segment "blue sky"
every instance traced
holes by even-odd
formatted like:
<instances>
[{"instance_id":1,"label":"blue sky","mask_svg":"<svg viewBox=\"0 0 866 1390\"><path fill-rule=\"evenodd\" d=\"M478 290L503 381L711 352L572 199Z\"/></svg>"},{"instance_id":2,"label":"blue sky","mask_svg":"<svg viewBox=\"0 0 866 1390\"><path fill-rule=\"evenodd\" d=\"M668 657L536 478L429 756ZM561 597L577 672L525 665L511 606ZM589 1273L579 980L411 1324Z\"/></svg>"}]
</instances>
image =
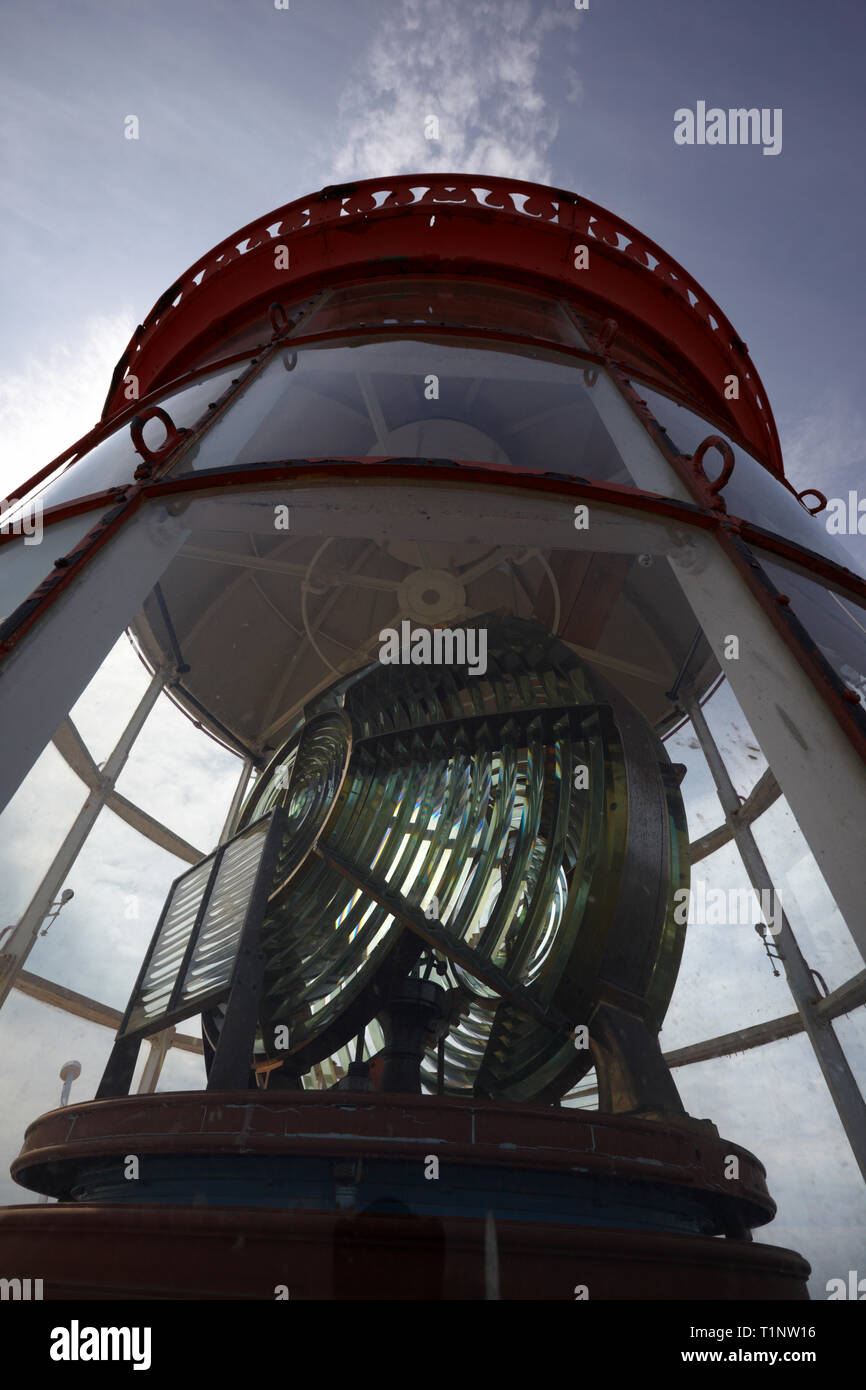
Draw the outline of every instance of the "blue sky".
<instances>
[{"instance_id":1,"label":"blue sky","mask_svg":"<svg viewBox=\"0 0 866 1390\"><path fill-rule=\"evenodd\" d=\"M0 397L0 486L10 488L95 419L104 397L106 372L153 301L203 251L254 216L331 181L418 168L507 172L572 188L632 221L680 260L721 304L751 349L776 413L791 475L802 486L819 481L839 492L864 462L862 267L864 191L859 175L865 110L861 66L866 18L855 2L815 6L803 0L694 5L687 0L591 0L588 11L576 11L569 0L484 0L466 7L455 0L292 0L288 11L266 3L79 3L71 7L36 1L3 16L2 163L4 324ZM783 108L783 153L765 158L758 147L675 146L673 112L699 100L709 105ZM122 121L131 113L140 119L140 140L125 140ZM441 120L438 145L423 138L427 113Z\"/></svg>"},{"instance_id":2,"label":"blue sky","mask_svg":"<svg viewBox=\"0 0 866 1390\"><path fill-rule=\"evenodd\" d=\"M854 0L697 3L693 0L591 0L585 12L562 0L294 0L282 11L269 0L78 1L70 6L31 0L0 16L0 195L3 205L0 266L0 496L4 495L96 422L113 368L135 325L188 264L251 218L333 181L434 169L515 175L573 189L634 223L676 257L717 300L748 344L776 414L789 475L799 488L816 485L832 496L864 485L866 418L863 402L864 193L862 175L866 14ZM140 859L135 884L128 876L131 832L106 817L72 879L78 896L31 959L29 968L121 1006L170 880L183 867L159 851ZM235 769L171 710L161 710L157 729L130 768L123 789L207 851L218 834ZM110 1037L51 1011L51 1026L40 1034L39 1006L16 995L0 1016L0 1043L32 1028L31 1085L18 1073L0 1086L0 1126L5 1167L28 1120L52 1103L60 1052L91 1059L77 1089L90 1096ZM74 812L75 785L50 749L3 822L4 923L20 914ZM680 147L674 143L674 111L701 101L720 107L782 108L784 145L777 158L757 147ZM108 750L142 681L120 653L81 707L82 728ZM759 1103L737 1110L734 1082L714 1062L692 1107L764 1157ZM734 986L717 1020L673 1018L666 1046L738 1024ZM814 1134L827 1191L842 1183L831 1226L858 1187ZM766 976L759 1009L741 1022L791 1011L785 987ZM742 1073L784 1076L790 1063L770 1048L739 1063ZM802 1039L779 1045L805 1069L813 1115L823 1104ZM117 894L141 892L141 919L118 929ZM797 1122L792 1110L764 1140L781 1155ZM186 784L172 783L168 761L182 752L190 768ZM185 1059L174 1059L173 1085L191 1082ZM439 118L440 141L424 139L425 118ZM139 120L140 139L123 138L128 115ZM101 968L99 942L109 941L115 960ZM822 964L830 968L834 945L826 934ZM0 1198L15 1201L15 1189L0 1180ZM702 944L689 967L700 978ZM864 556L866 537L848 540Z\"/></svg>"}]
</instances>

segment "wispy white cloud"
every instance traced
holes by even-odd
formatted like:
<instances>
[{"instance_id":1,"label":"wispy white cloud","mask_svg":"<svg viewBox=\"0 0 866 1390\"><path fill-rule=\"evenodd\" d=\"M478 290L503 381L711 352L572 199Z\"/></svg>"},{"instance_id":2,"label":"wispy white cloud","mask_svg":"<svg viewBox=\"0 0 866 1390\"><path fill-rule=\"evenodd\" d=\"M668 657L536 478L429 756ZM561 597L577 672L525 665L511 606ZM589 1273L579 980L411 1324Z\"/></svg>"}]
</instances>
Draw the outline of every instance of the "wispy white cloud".
<instances>
[{"instance_id":1,"label":"wispy white cloud","mask_svg":"<svg viewBox=\"0 0 866 1390\"><path fill-rule=\"evenodd\" d=\"M482 0L467 7L458 0L444 0L432 7L419 0L402 0L401 5L389 8L364 57L364 73L350 81L339 104L340 120L332 175L335 181L420 170L482 172L543 182L552 182L548 155L559 128L559 115L544 95L542 73L548 39L555 33L560 51L573 52L581 14L571 6L540 10L528 0ZM567 99L576 100L581 89L575 68L566 66ZM438 119L438 140L429 138L428 117Z\"/></svg>"},{"instance_id":2,"label":"wispy white cloud","mask_svg":"<svg viewBox=\"0 0 866 1390\"><path fill-rule=\"evenodd\" d=\"M56 342L46 354L27 358L19 370L6 374L0 382L0 496L9 497L29 477L88 431L98 421L112 372L136 325L132 310L125 307L112 313L93 316L84 322L81 333L74 341Z\"/></svg>"}]
</instances>

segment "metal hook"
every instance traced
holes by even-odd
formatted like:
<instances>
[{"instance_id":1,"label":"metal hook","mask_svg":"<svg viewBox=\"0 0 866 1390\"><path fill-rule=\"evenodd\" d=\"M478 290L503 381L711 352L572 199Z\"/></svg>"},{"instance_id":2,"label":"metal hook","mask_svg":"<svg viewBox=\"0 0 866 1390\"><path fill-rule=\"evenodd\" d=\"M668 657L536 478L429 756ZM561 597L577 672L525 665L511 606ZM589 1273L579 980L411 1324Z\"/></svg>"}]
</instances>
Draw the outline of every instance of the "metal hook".
<instances>
[{"instance_id":1,"label":"metal hook","mask_svg":"<svg viewBox=\"0 0 866 1390\"><path fill-rule=\"evenodd\" d=\"M706 437L698 447L691 459L692 465L708 486L711 494L718 498L717 506L722 510L726 510L724 502L718 495L730 480L735 464L735 457L730 445L722 436L711 435ZM704 456L709 448L716 448L722 456L723 466L719 476L711 482L703 466Z\"/></svg>"},{"instance_id":2,"label":"metal hook","mask_svg":"<svg viewBox=\"0 0 866 1390\"><path fill-rule=\"evenodd\" d=\"M827 505L828 499L820 490L813 488L808 488L797 494L798 499L810 515L816 515L825 509ZM807 507L803 499L808 496L812 496L818 499L818 505L815 507Z\"/></svg>"},{"instance_id":3,"label":"metal hook","mask_svg":"<svg viewBox=\"0 0 866 1390\"><path fill-rule=\"evenodd\" d=\"M598 339L599 345L603 351L606 351L611 345L618 332L618 324L614 319L608 318L602 326Z\"/></svg>"},{"instance_id":4,"label":"metal hook","mask_svg":"<svg viewBox=\"0 0 866 1390\"><path fill-rule=\"evenodd\" d=\"M130 434L133 446L145 463L135 469L135 477L147 476L154 465L164 459L190 431L185 428L177 428L168 413L159 406L151 406L132 419L130 426ZM160 419L166 430L166 440L160 448L152 449L144 442L143 431L145 424L153 418Z\"/></svg>"},{"instance_id":5,"label":"metal hook","mask_svg":"<svg viewBox=\"0 0 866 1390\"><path fill-rule=\"evenodd\" d=\"M292 325L285 308L280 302L274 302L269 306L268 313L269 320L272 328L274 337L279 337L284 335Z\"/></svg>"}]
</instances>

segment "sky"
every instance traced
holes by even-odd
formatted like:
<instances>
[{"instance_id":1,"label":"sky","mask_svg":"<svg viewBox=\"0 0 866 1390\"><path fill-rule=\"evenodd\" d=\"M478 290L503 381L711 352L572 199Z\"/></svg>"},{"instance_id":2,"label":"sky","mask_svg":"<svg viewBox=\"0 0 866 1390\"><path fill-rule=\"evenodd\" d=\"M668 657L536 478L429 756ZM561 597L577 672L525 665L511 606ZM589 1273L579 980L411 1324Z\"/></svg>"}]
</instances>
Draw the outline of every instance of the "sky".
<instances>
[{"instance_id":1,"label":"sky","mask_svg":"<svg viewBox=\"0 0 866 1390\"><path fill-rule=\"evenodd\" d=\"M510 175L568 188L619 214L662 245L717 300L749 347L775 412L788 474L798 489L814 485L833 497L863 486L866 445L863 314L866 207L862 175L866 14L856 0L699 1L591 0L585 11L563 0L292 0L284 10L269 2L78 0L72 7L32 0L0 14L0 247L0 497L96 423L115 362L155 299L204 251L256 216L330 183L404 172L446 170ZM28 968L122 1007L169 883L182 866L105 813L71 879L78 894L28 961ZM218 836L238 766L162 701L119 786L206 852ZM0 1045L31 1028L27 1067L0 1084L0 1201L21 1197L3 1175L28 1120L51 1104L62 1052L85 1057L91 1095L110 1039L106 1031L75 1022L15 995L0 1015ZM21 914L82 798L73 777L50 748L0 822L0 879L6 924ZM782 109L782 150L771 157L755 146L676 145L675 111L706 106ZM146 678L124 638L74 714L101 761L117 738ZM765 1127L756 1101L746 1143L760 1153L760 1139L782 1156L795 1119ZM713 1083L708 1065L690 1070L689 1088L704 1071L705 1115L726 1107L735 1123L732 1082ZM827 928L823 964L845 976L848 947ZM174 1084L197 1084L196 1060L175 1053L166 1075ZM746 1020L791 1011L783 983ZM814 1115L824 1114L811 1056L801 1057ZM777 1045L773 1075L784 1076L803 1039ZM828 1134L840 1144L832 1112L814 1142L829 1173ZM735 991L706 1031L737 1026ZM685 1019L671 1045L695 1040L697 1021ZM759 1075L773 1048L736 1064ZM863 1205L842 1155L842 1191ZM429 115L439 118L439 141L424 137ZM702 969L699 937L686 970ZM130 115L138 119L139 139L123 136ZM866 536L845 541L863 560ZM719 818L705 807L701 834ZM862 1068L862 1030L851 1038Z\"/></svg>"},{"instance_id":2,"label":"sky","mask_svg":"<svg viewBox=\"0 0 866 1390\"><path fill-rule=\"evenodd\" d=\"M331 182L386 173L443 169L503 173L567 187L615 211L667 248L721 304L750 349L775 410L790 476L800 486L826 484L840 490L864 464L862 276L863 183L859 176L864 109L861 63L866 17L854 0L815 6L805 0L733 0L725 4L593 0L584 12L567 0L481 0L466 7L455 0L291 0L287 11L265 3L150 3L147 7L83 0L72 7L37 1L6 9L1 21L5 71L0 104L0 194L3 206L0 486L10 489L97 419L109 375L133 328L164 289L209 246L261 213ZM676 146L673 112L701 101L723 107L783 109L783 151L773 158L754 146ZM425 117L438 116L440 141L425 140ZM126 116L138 116L139 140L124 139Z\"/></svg>"}]
</instances>

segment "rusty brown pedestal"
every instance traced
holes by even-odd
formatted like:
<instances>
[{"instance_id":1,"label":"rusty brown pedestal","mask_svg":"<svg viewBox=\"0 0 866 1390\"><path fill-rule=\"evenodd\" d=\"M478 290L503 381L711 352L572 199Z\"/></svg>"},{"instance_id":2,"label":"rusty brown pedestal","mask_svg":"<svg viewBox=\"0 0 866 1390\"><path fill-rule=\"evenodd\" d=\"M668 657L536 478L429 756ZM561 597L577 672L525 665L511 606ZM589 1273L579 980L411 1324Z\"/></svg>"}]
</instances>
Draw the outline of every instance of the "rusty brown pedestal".
<instances>
[{"instance_id":1,"label":"rusty brown pedestal","mask_svg":"<svg viewBox=\"0 0 866 1390\"><path fill-rule=\"evenodd\" d=\"M591 1299L805 1299L809 1267L797 1253L727 1235L771 1221L775 1208L756 1157L707 1130L642 1119L424 1096L304 1092L203 1094L196 1091L91 1102L51 1112L32 1123L12 1173L24 1186L59 1197L58 1205L9 1207L0 1211L0 1265L8 1276L43 1278L46 1298L206 1298L272 1300L281 1285L292 1299L481 1299L489 1296L496 1264L501 1299L572 1299L582 1285ZM732 1155L739 1161L739 1177L726 1178Z\"/></svg>"}]
</instances>

